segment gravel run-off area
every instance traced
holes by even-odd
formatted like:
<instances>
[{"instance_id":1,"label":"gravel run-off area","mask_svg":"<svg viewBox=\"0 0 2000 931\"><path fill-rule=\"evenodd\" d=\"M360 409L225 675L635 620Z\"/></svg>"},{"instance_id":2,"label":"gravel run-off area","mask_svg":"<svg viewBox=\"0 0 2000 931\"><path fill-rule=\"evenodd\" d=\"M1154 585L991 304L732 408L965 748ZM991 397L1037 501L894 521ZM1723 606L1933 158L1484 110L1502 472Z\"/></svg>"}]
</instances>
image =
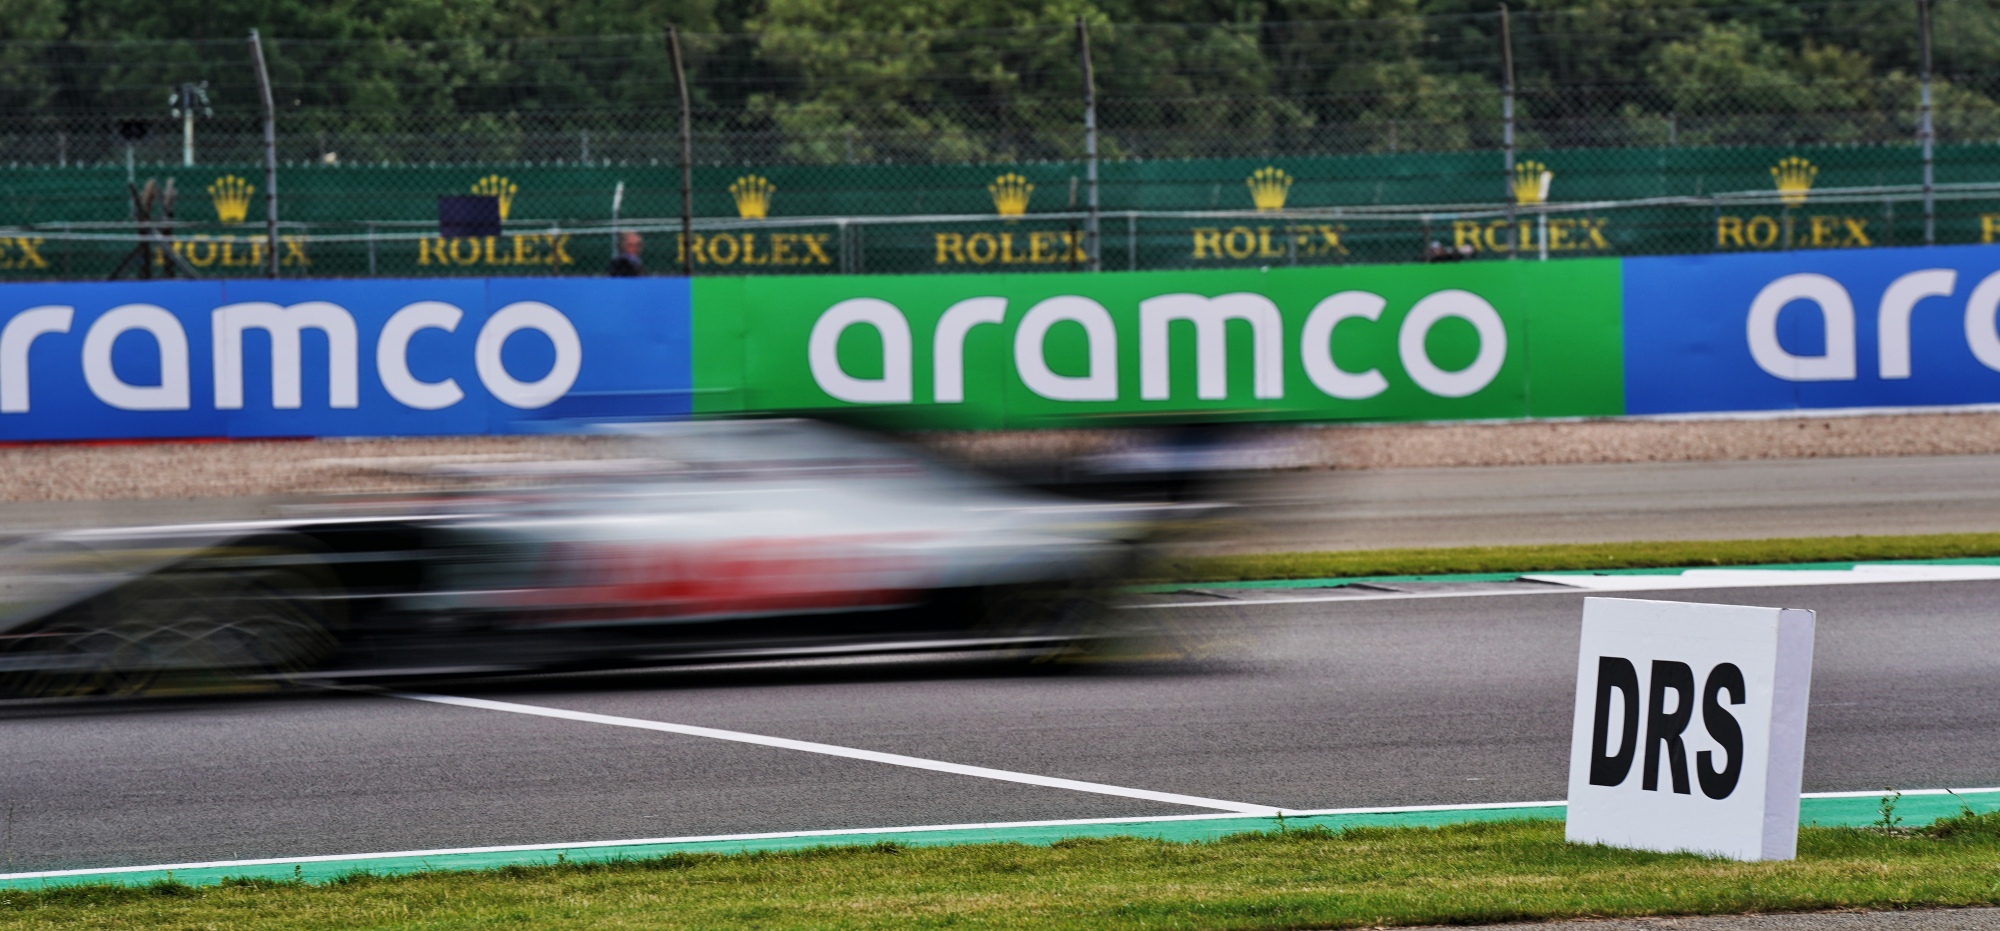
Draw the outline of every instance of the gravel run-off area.
<instances>
[{"instance_id":1,"label":"gravel run-off area","mask_svg":"<svg viewBox=\"0 0 2000 931\"><path fill-rule=\"evenodd\" d=\"M1427 467L1983 454L2000 453L2000 412L1981 412L1718 420L1618 420L1273 427L1262 431L1270 446L1281 450L1273 464L1291 468L1383 469ZM327 440L0 444L0 501L15 502L262 496L413 491L433 484L424 467L440 463L613 458L630 454L616 440L596 437L526 436ZM983 464L1043 460L1104 451L1127 443L1135 435L1106 429L935 433L912 437L942 453Z\"/></svg>"}]
</instances>

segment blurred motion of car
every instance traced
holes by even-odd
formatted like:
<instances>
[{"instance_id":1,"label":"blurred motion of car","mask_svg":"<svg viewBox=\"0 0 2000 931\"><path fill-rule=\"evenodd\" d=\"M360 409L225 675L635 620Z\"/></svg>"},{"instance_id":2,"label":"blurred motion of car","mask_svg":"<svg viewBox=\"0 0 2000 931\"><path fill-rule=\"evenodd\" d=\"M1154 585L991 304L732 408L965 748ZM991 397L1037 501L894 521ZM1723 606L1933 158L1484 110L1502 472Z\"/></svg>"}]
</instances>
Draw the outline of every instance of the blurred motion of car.
<instances>
[{"instance_id":1,"label":"blurred motion of car","mask_svg":"<svg viewBox=\"0 0 2000 931\"><path fill-rule=\"evenodd\" d=\"M472 464L432 470L459 479L463 490L421 497L329 504L294 519L81 531L37 537L0 552L0 696L49 696L121 693L303 675L332 678L585 668L929 650L999 649L1043 657L1081 653L1116 633L1103 609L1107 587L1129 571L1162 506L1065 499L960 471L895 444L805 421L741 421L618 426L631 456L577 462Z\"/></svg>"}]
</instances>

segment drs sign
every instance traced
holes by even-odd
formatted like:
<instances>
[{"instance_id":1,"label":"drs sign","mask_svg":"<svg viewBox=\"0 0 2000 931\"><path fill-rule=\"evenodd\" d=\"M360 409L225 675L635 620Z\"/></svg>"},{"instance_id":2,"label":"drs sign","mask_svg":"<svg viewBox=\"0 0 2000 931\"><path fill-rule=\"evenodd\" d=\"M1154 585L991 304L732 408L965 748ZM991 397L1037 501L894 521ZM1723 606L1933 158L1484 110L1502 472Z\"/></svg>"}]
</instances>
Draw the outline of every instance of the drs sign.
<instances>
[{"instance_id":1,"label":"drs sign","mask_svg":"<svg viewBox=\"0 0 2000 931\"><path fill-rule=\"evenodd\" d=\"M1567 833L1569 841L1668 851L1693 851L1745 860L1790 859L1795 854L1807 695L1815 615L1811 611L1599 598L1586 599L1572 744Z\"/></svg>"}]
</instances>

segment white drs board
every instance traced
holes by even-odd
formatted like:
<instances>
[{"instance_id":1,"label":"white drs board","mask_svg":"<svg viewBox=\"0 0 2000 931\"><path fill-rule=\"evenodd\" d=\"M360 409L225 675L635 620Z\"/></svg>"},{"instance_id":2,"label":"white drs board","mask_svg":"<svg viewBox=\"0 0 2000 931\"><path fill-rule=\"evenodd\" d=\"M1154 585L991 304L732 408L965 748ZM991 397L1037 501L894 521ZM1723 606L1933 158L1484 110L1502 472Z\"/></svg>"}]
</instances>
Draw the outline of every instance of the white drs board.
<instances>
[{"instance_id":1,"label":"white drs board","mask_svg":"<svg viewBox=\"0 0 2000 931\"><path fill-rule=\"evenodd\" d=\"M1690 851L1748 860L1791 859L1796 853L1799 800L1815 614L1805 610L1589 597L1585 602L1573 724L1566 835L1570 841L1663 851Z\"/></svg>"}]
</instances>

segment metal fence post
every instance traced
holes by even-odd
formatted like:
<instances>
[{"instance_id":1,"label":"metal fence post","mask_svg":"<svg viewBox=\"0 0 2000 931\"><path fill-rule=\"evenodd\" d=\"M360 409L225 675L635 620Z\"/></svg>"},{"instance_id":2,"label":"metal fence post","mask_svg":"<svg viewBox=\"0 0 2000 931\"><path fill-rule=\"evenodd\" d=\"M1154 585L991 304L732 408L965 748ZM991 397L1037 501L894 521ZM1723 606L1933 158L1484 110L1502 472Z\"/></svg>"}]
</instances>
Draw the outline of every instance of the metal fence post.
<instances>
[{"instance_id":1,"label":"metal fence post","mask_svg":"<svg viewBox=\"0 0 2000 931\"><path fill-rule=\"evenodd\" d=\"M691 188L691 130L690 99L685 72L682 50L676 26L668 26L667 36L678 93L680 109L679 133L680 138L681 198L681 213L682 227L680 247L683 274L690 278L693 273L693 250Z\"/></svg>"},{"instance_id":2,"label":"metal fence post","mask_svg":"<svg viewBox=\"0 0 2000 931\"><path fill-rule=\"evenodd\" d=\"M1085 238L1089 271L1101 271L1099 232L1099 189L1096 105L1093 68L1085 19L1079 15L1076 24L1084 93L1084 118L1086 151L1087 211Z\"/></svg>"},{"instance_id":3,"label":"metal fence post","mask_svg":"<svg viewBox=\"0 0 2000 931\"><path fill-rule=\"evenodd\" d=\"M611 203L610 218L610 257L615 260L619 253L619 227L625 188L624 182L620 179L615 185Z\"/></svg>"},{"instance_id":4,"label":"metal fence post","mask_svg":"<svg viewBox=\"0 0 2000 931\"><path fill-rule=\"evenodd\" d=\"M176 90L183 123L183 167L193 167L195 160L195 142L194 85L183 83Z\"/></svg>"},{"instance_id":5,"label":"metal fence post","mask_svg":"<svg viewBox=\"0 0 2000 931\"><path fill-rule=\"evenodd\" d=\"M1508 6L1503 2L1498 8L1502 62L1504 180L1509 258L1516 257L1518 250L1517 203L1514 188L1515 148L1515 93L1509 13Z\"/></svg>"},{"instance_id":6,"label":"metal fence post","mask_svg":"<svg viewBox=\"0 0 2000 931\"><path fill-rule=\"evenodd\" d=\"M267 247L269 256L268 277L279 278L280 262L278 224L277 174L275 150L275 108L272 89L258 31L252 28L248 39L255 67L263 113L264 158L266 179L265 196L267 211Z\"/></svg>"},{"instance_id":7,"label":"metal fence post","mask_svg":"<svg viewBox=\"0 0 2000 931\"><path fill-rule=\"evenodd\" d=\"M1927 246L1935 243L1934 180L1933 146L1934 138L1932 84L1932 37L1930 0L1917 0L1920 37L1921 71L1921 97L1919 135L1922 151L1922 188L1924 219L1924 241Z\"/></svg>"}]
</instances>

